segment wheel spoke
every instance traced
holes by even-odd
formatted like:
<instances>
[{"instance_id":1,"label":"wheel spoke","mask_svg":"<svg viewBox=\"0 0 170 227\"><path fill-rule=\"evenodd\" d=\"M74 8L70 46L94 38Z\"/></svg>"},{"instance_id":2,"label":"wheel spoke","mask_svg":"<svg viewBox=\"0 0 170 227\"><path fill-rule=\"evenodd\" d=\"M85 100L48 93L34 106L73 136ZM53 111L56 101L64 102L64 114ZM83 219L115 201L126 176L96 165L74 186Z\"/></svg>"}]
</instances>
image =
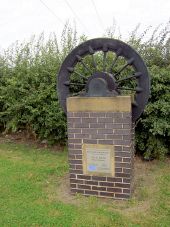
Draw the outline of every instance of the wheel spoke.
<instances>
[{"instance_id":1,"label":"wheel spoke","mask_svg":"<svg viewBox=\"0 0 170 227\"><path fill-rule=\"evenodd\" d=\"M105 73L106 69L106 58L108 50L108 46L104 44L103 47L103 70Z\"/></svg>"},{"instance_id":2,"label":"wheel spoke","mask_svg":"<svg viewBox=\"0 0 170 227\"><path fill-rule=\"evenodd\" d=\"M127 64L126 64L115 74L114 75L115 77L119 75L123 70L127 68L127 66L131 65L133 63L134 59L135 58L132 58L128 60Z\"/></svg>"},{"instance_id":3,"label":"wheel spoke","mask_svg":"<svg viewBox=\"0 0 170 227\"><path fill-rule=\"evenodd\" d=\"M89 51L90 55L93 55L95 51L93 49L90 45L89 47Z\"/></svg>"},{"instance_id":4,"label":"wheel spoke","mask_svg":"<svg viewBox=\"0 0 170 227\"><path fill-rule=\"evenodd\" d=\"M64 84L65 86L76 85L85 86L87 84L83 83L76 83L78 82L74 83L69 81L65 81Z\"/></svg>"},{"instance_id":5,"label":"wheel spoke","mask_svg":"<svg viewBox=\"0 0 170 227\"><path fill-rule=\"evenodd\" d=\"M116 87L120 90L126 90L135 91L137 90L133 88L123 87Z\"/></svg>"},{"instance_id":6,"label":"wheel spoke","mask_svg":"<svg viewBox=\"0 0 170 227\"><path fill-rule=\"evenodd\" d=\"M125 90L136 91L138 93L142 92L144 90L140 87L133 88L123 87L116 87L121 90Z\"/></svg>"},{"instance_id":7,"label":"wheel spoke","mask_svg":"<svg viewBox=\"0 0 170 227\"><path fill-rule=\"evenodd\" d=\"M136 92L139 93L143 91L143 88L139 87L136 87Z\"/></svg>"},{"instance_id":8,"label":"wheel spoke","mask_svg":"<svg viewBox=\"0 0 170 227\"><path fill-rule=\"evenodd\" d=\"M139 72L135 73L135 74L130 76L123 79L118 80L117 83L127 80L131 79L132 78L138 78L143 74L140 72Z\"/></svg>"},{"instance_id":9,"label":"wheel spoke","mask_svg":"<svg viewBox=\"0 0 170 227\"><path fill-rule=\"evenodd\" d=\"M119 56L117 54L116 57L114 59L110 68L110 73L112 73L113 68L115 64L118 59Z\"/></svg>"},{"instance_id":10,"label":"wheel spoke","mask_svg":"<svg viewBox=\"0 0 170 227\"><path fill-rule=\"evenodd\" d=\"M110 73L112 73L113 68L118 59L118 58L120 55L122 51L122 50L120 47L116 53L116 55L111 65L110 69Z\"/></svg>"},{"instance_id":11,"label":"wheel spoke","mask_svg":"<svg viewBox=\"0 0 170 227\"><path fill-rule=\"evenodd\" d=\"M135 101L133 101L132 104L132 106L137 107L138 107L138 103Z\"/></svg>"},{"instance_id":12,"label":"wheel spoke","mask_svg":"<svg viewBox=\"0 0 170 227\"><path fill-rule=\"evenodd\" d=\"M87 80L87 77L74 70L74 68L72 67L68 67L67 69L70 73L74 73L80 77L86 80Z\"/></svg>"},{"instance_id":13,"label":"wheel spoke","mask_svg":"<svg viewBox=\"0 0 170 227\"><path fill-rule=\"evenodd\" d=\"M74 72L74 68L72 67L67 67L67 69L69 73L73 73Z\"/></svg>"},{"instance_id":14,"label":"wheel spoke","mask_svg":"<svg viewBox=\"0 0 170 227\"><path fill-rule=\"evenodd\" d=\"M89 52L92 58L93 67L95 68L95 71L97 71L97 65L95 60L94 55L95 52L91 46L89 46Z\"/></svg>"},{"instance_id":15,"label":"wheel spoke","mask_svg":"<svg viewBox=\"0 0 170 227\"><path fill-rule=\"evenodd\" d=\"M92 74L91 70L87 67L83 61L81 61L82 66L83 64L84 70L85 68L87 72L88 71L91 75Z\"/></svg>"},{"instance_id":16,"label":"wheel spoke","mask_svg":"<svg viewBox=\"0 0 170 227\"><path fill-rule=\"evenodd\" d=\"M94 58L94 55L93 54L91 55L92 59L93 66L95 69L96 72L97 70L97 66L96 62Z\"/></svg>"},{"instance_id":17,"label":"wheel spoke","mask_svg":"<svg viewBox=\"0 0 170 227\"><path fill-rule=\"evenodd\" d=\"M86 80L87 80L87 77L83 75L78 72L74 71L74 73Z\"/></svg>"},{"instance_id":18,"label":"wheel spoke","mask_svg":"<svg viewBox=\"0 0 170 227\"><path fill-rule=\"evenodd\" d=\"M92 74L91 70L89 69L83 61L81 57L82 56L76 55L77 60L82 64L85 70L91 74Z\"/></svg>"},{"instance_id":19,"label":"wheel spoke","mask_svg":"<svg viewBox=\"0 0 170 227\"><path fill-rule=\"evenodd\" d=\"M103 57L103 70L105 73L106 67L106 60L107 52L104 52Z\"/></svg>"},{"instance_id":20,"label":"wheel spoke","mask_svg":"<svg viewBox=\"0 0 170 227\"><path fill-rule=\"evenodd\" d=\"M86 91L85 90L81 90L81 91L74 93L72 93L72 96L77 96L82 94Z\"/></svg>"}]
</instances>

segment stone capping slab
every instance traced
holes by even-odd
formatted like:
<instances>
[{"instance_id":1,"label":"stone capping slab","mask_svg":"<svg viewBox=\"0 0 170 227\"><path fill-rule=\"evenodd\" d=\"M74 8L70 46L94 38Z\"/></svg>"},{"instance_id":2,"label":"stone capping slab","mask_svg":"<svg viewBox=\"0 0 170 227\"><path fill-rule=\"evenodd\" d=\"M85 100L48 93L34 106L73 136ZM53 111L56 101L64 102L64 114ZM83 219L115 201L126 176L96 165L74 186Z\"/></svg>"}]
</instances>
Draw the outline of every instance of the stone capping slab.
<instances>
[{"instance_id":1,"label":"stone capping slab","mask_svg":"<svg viewBox=\"0 0 170 227\"><path fill-rule=\"evenodd\" d=\"M67 111L70 112L131 112L131 103L132 99L131 96L115 96L113 97L71 97L67 98Z\"/></svg>"}]
</instances>

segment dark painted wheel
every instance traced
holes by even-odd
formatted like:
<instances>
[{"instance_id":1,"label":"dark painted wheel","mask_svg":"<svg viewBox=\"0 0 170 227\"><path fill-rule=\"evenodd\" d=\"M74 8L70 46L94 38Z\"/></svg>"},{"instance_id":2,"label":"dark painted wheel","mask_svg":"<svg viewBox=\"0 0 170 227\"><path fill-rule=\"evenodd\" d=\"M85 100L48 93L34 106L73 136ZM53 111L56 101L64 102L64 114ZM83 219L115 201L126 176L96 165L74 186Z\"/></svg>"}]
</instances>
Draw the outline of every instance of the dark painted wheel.
<instances>
[{"instance_id":1,"label":"dark painted wheel","mask_svg":"<svg viewBox=\"0 0 170 227\"><path fill-rule=\"evenodd\" d=\"M58 94L60 103L65 112L67 111L66 105L66 101L67 97L75 95L86 95L87 93L89 81L94 78L98 78L106 80L108 87L109 91L114 94L121 95L132 95L133 99L132 108L132 118L135 122L140 116L143 111L146 104L148 100L150 92L150 82L147 69L142 59L139 55L133 48L121 41L113 39L105 38L98 38L96 39L88 40L77 47L66 57L60 69L58 77Z\"/></svg>"}]
</instances>

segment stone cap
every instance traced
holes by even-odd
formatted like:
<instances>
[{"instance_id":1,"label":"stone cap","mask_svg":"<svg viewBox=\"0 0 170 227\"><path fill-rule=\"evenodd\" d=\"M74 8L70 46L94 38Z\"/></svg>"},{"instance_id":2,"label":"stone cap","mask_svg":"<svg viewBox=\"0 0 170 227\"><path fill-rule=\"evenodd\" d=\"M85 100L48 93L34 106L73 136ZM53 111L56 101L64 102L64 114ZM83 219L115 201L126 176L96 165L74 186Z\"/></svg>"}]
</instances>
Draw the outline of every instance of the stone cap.
<instances>
[{"instance_id":1,"label":"stone cap","mask_svg":"<svg viewBox=\"0 0 170 227\"><path fill-rule=\"evenodd\" d=\"M132 97L130 96L123 96L103 97L82 97L79 96L75 97L68 97L67 100L67 111L70 112L131 112L131 107Z\"/></svg>"}]
</instances>

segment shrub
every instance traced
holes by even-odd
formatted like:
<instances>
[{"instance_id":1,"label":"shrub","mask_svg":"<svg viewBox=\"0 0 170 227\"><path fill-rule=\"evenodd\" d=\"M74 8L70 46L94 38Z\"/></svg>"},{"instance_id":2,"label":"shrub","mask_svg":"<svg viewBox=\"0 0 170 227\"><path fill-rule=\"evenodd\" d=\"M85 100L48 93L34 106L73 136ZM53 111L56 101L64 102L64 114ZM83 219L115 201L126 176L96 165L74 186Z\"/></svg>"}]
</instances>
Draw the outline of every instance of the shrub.
<instances>
[{"instance_id":1,"label":"shrub","mask_svg":"<svg viewBox=\"0 0 170 227\"><path fill-rule=\"evenodd\" d=\"M59 105L56 90L56 75L58 72L61 64L67 54L79 43L85 40L86 36L77 37L76 31L72 29L66 24L59 44L54 33L46 42L42 33L38 40L34 36L28 43L16 43L6 50L0 57L0 81L1 85L0 94L0 130L6 132L10 131L27 130L38 138L43 139L47 139L50 143L66 141L66 118ZM150 39L145 39L148 29L141 35L137 35L137 29L131 34L127 42L137 50L142 56L148 67L151 79L151 95L147 106L136 127L136 142L137 150L145 156L151 156L159 158L163 157L168 152L170 135L170 82L170 40L168 30L168 26L161 30L155 29ZM105 36L113 37L113 32L109 31Z\"/></svg>"},{"instance_id":2,"label":"shrub","mask_svg":"<svg viewBox=\"0 0 170 227\"><path fill-rule=\"evenodd\" d=\"M0 123L1 131L5 129L5 132L12 131L16 131L22 129L27 130L36 136L41 139L46 139L50 142L61 141L65 142L66 134L66 121L65 116L59 105L56 90L56 74L59 70L60 65L66 55L76 44L76 37L73 30L67 25L65 26L62 38L60 50L59 49L57 40L55 35L51 36L49 40L45 42L43 33L37 41L34 36L29 43L16 44L10 47L1 58L1 81L0 102L1 106L0 119Z\"/></svg>"},{"instance_id":3,"label":"shrub","mask_svg":"<svg viewBox=\"0 0 170 227\"><path fill-rule=\"evenodd\" d=\"M148 41L143 42L141 36L139 39L133 35L130 40L129 43L136 48L143 58L148 68L151 80L151 93L148 105L146 106L145 110L138 123L136 129L136 144L137 148L146 158L150 157L162 158L169 152L170 142L170 40L168 27L169 22L166 27L162 29L158 35L155 34L159 29L155 29L152 36ZM146 34L147 31L143 33Z\"/></svg>"}]
</instances>

